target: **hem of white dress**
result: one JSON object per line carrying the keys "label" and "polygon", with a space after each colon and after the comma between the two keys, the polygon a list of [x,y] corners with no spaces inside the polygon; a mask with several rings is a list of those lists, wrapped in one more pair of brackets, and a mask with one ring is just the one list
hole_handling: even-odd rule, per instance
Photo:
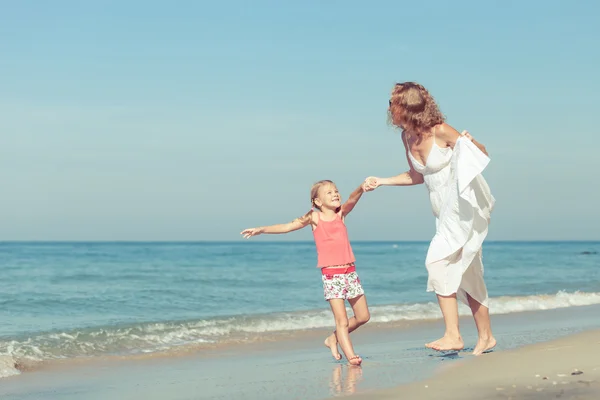
{"label": "hem of white dress", "polygon": [[[458,300],[465,304],[469,306],[468,300],[466,296],[462,296],[460,293],[461,290],[456,291],[448,293],[437,291],[432,288],[427,288],[425,292],[433,292],[437,295],[443,296],[444,297],[448,297],[456,294]],[[489,297],[487,297],[482,301],[476,298],[465,290],[463,288],[461,292],[468,294],[476,301],[483,306],[489,309]]]}

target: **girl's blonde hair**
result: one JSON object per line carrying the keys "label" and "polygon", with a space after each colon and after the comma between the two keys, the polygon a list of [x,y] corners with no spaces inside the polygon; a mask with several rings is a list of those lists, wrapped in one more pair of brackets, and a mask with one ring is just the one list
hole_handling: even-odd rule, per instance
{"label": "girl's blonde hair", "polygon": [[394,86],[389,103],[388,115],[391,123],[404,131],[419,136],[428,131],[435,126],[444,122],[445,118],[441,112],[434,99],[426,89],[421,85],[414,82],[405,82],[403,83],[398,83]]}

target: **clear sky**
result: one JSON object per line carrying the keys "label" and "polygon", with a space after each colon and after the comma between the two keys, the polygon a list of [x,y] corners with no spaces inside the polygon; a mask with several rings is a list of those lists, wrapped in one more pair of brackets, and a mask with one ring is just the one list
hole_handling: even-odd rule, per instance
{"label": "clear sky", "polygon": [[[600,239],[598,111],[600,48],[600,3],[592,1],[292,1],[64,1],[0,0],[0,240],[238,240],[242,228],[289,221],[309,210],[309,189],[314,180],[333,179],[346,197],[368,175],[390,176],[407,170],[400,134],[386,124],[388,96],[395,81],[417,80],[432,92],[453,127],[467,130],[488,148],[493,159],[485,174],[497,201],[488,238],[497,240]],[[406,188],[382,188],[366,194],[348,220],[351,240],[428,240],[434,233],[434,223],[424,185]],[[310,240],[308,229],[288,235],[256,239]]]}

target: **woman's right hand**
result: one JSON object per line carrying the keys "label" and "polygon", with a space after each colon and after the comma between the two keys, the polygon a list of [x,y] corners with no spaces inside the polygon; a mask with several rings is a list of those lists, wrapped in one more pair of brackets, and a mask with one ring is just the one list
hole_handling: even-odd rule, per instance
{"label": "woman's right hand", "polygon": [[366,178],[364,184],[364,190],[367,191],[372,191],[374,190],[381,185],[380,178],[371,176],[371,177]]}

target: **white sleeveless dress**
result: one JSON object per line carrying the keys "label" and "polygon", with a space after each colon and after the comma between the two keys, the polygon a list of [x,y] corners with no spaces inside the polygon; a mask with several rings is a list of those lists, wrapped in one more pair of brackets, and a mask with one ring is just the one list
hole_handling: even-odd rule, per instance
{"label": "white sleeveless dress", "polygon": [[453,148],[440,148],[434,141],[425,166],[418,162],[408,149],[409,157],[415,170],[423,175],[425,184],[428,190],[433,213],[436,218],[436,233],[430,244],[425,262],[428,273],[427,290],[443,296],[448,296],[456,293],[458,299],[468,305],[466,293],[483,305],[488,307],[488,292],[483,278],[482,245],[487,234],[490,217],[495,201],[486,182],[481,174],[489,162],[489,158],[474,145],[469,139],[460,137]]}

